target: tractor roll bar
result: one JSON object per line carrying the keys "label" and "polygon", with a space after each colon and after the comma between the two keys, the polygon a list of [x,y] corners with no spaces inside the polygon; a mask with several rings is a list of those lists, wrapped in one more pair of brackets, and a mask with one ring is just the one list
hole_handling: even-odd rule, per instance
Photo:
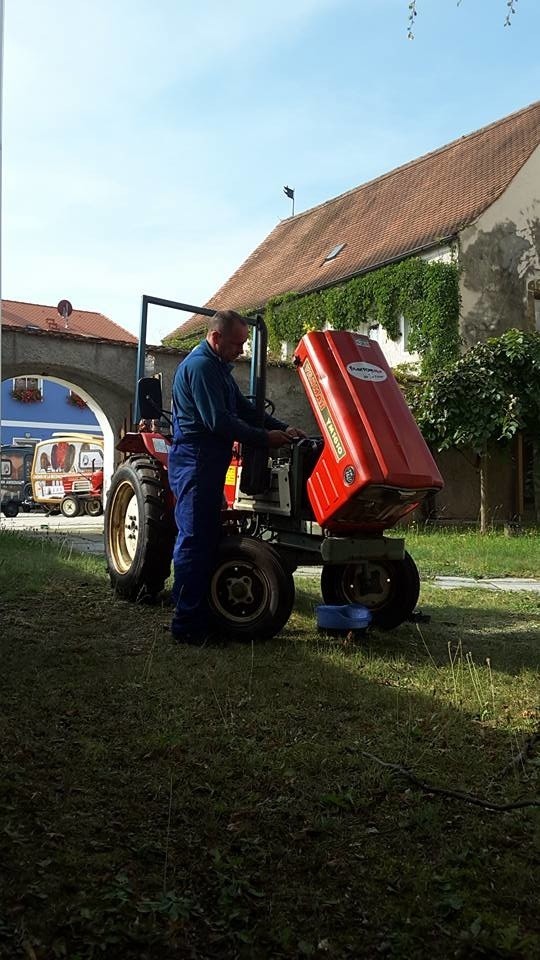
{"label": "tractor roll bar", "polygon": [[[266,362],[268,339],[267,327],[261,314],[256,316],[244,318],[249,325],[254,327],[252,350],[250,378],[250,393],[254,400],[259,424],[263,426],[264,416],[266,385]],[[136,425],[139,420],[139,410],[137,385],[140,379],[144,376],[148,312],[149,304],[205,316],[212,317],[217,311],[213,309],[196,306],[172,300],[146,295],[142,295],[141,317],[137,358],[134,410],[134,421]]]}

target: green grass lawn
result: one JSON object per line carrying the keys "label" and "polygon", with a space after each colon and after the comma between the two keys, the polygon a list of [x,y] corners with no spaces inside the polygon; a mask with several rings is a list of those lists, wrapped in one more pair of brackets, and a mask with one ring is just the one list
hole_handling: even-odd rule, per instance
{"label": "green grass lawn", "polygon": [[396,535],[405,537],[407,548],[415,560],[424,579],[440,575],[477,577],[478,578],[511,576],[529,578],[540,578],[540,537],[537,529],[526,530],[519,536],[507,536],[499,529],[481,536],[474,530],[432,529],[412,526],[395,532]]}
{"label": "green grass lawn", "polygon": [[118,602],[109,590],[103,560],[68,553],[52,544],[1,534],[0,575],[2,617],[0,689],[0,860],[3,886],[0,910],[0,958],[42,960],[213,958],[513,958],[532,960],[539,955],[537,870],[539,850],[538,810],[531,807],[498,812],[423,790],[371,758],[402,765],[429,783],[505,804],[537,795],[538,754],[512,766],[522,744],[539,728],[539,596],[468,590],[447,592],[423,583],[420,606],[431,622],[405,625],[390,633],[370,632],[356,644],[324,639],[314,628],[313,608],[320,599],[314,580],[300,581],[296,609],[283,635],[265,644],[198,649],[173,647],[167,635],[168,609]]}

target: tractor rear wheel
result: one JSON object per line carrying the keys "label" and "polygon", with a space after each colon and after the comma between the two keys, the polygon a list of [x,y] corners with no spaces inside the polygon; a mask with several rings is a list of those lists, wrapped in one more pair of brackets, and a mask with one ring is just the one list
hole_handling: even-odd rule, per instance
{"label": "tractor rear wheel", "polygon": [[85,510],[87,515],[95,517],[101,515],[103,511],[101,499],[98,497],[90,499],[85,502]]}
{"label": "tractor rear wheel", "polygon": [[321,578],[321,591],[324,602],[330,604],[358,603],[368,608],[371,613],[373,626],[383,629],[394,629],[410,617],[418,601],[420,586],[418,570],[410,554],[406,553],[402,560],[379,558],[360,563],[323,566]]}
{"label": "tractor rear wheel", "polygon": [[209,596],[212,626],[232,639],[262,640],[276,635],[288,621],[294,605],[295,591],[293,576],[283,565],[278,553],[268,544],[248,537],[223,537],[211,578]]}
{"label": "tractor rear wheel", "polygon": [[113,475],[106,505],[104,525],[105,554],[112,587],[120,597],[133,601],[151,601],[160,593],[169,575],[176,530],[173,514],[167,503],[168,482],[166,472],[159,462],[146,455],[135,455],[124,462]]}

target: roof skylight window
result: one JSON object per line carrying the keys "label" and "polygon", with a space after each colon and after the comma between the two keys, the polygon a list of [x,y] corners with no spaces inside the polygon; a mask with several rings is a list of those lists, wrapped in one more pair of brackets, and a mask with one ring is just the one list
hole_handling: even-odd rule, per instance
{"label": "roof skylight window", "polygon": [[330,261],[336,258],[346,245],[345,243],[340,243],[333,247],[331,251],[327,255],[324,259],[324,262]]}

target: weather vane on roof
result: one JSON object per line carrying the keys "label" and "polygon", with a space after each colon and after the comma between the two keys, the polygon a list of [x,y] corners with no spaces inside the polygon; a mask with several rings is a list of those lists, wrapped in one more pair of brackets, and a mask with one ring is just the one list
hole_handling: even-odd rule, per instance
{"label": "weather vane on roof", "polygon": [[294,188],[292,188],[288,186],[284,186],[283,189],[285,195],[292,200],[292,216],[294,216]]}

